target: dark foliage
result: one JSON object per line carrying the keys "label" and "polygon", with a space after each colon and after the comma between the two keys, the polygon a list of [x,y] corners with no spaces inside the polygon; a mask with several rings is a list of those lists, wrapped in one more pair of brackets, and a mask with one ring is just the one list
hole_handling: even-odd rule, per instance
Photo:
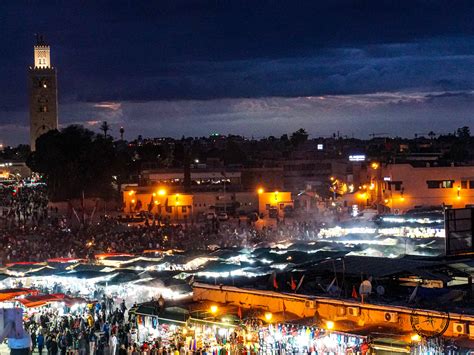
{"label": "dark foliage", "polygon": [[119,168],[118,154],[111,139],[95,133],[80,126],[70,126],[60,131],[51,131],[38,138],[36,151],[32,153],[27,162],[28,166],[33,170],[43,174],[49,187],[50,197],[54,200],[62,200],[81,197],[81,195],[108,198],[113,194],[112,181]]}

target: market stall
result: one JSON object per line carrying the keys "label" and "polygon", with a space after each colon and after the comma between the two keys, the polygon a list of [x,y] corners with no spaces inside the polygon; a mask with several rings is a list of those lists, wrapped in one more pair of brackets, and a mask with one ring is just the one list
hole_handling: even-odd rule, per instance
{"label": "market stall", "polygon": [[136,316],[136,338],[139,343],[159,343],[159,347],[180,349],[183,348],[193,352],[199,349],[206,349],[207,352],[216,353],[224,349],[230,351],[236,348],[237,335],[240,330],[232,317],[228,316],[224,318],[217,318],[206,312],[198,312],[190,313],[187,308],[177,307],[176,306],[160,308],[158,301],[141,304],[129,311]]}
{"label": "market stall", "polygon": [[289,353],[302,353],[333,354],[337,355],[341,354],[364,354],[368,347],[366,337],[328,330],[311,326],[303,326],[288,324],[270,324],[267,326],[259,327],[258,334],[259,349],[264,353],[280,353],[284,352]]}

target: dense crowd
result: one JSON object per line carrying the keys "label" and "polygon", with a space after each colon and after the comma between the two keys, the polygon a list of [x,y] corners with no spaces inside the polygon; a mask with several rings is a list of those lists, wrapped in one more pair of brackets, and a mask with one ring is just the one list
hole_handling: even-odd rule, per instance
{"label": "dense crowd", "polygon": [[316,237],[318,226],[312,223],[291,222],[280,221],[274,226],[259,226],[248,220],[237,220],[230,223],[220,223],[216,220],[199,223],[190,223],[178,224],[156,218],[150,219],[141,225],[131,225],[112,218],[101,218],[98,223],[69,227],[53,208],[49,208],[45,185],[37,184],[33,186],[26,186],[16,189],[12,187],[2,190],[3,203],[0,224],[0,260],[4,263],[15,261],[44,261],[48,259],[64,257],[71,258],[93,258],[94,254],[112,252],[138,253],[143,251],[176,248],[187,250],[205,250],[218,247],[249,246],[261,243],[272,243],[290,239],[310,240]]}
{"label": "dense crowd", "polygon": [[14,261],[44,261],[48,259],[64,257],[69,258],[93,258],[94,254],[116,252],[139,253],[145,250],[155,250],[175,248],[186,250],[207,250],[214,247],[250,246],[259,243],[271,243],[291,239],[309,239],[315,237],[314,226],[304,223],[281,224],[277,227],[259,229],[247,224],[237,225],[222,225],[218,230],[210,233],[207,225],[193,225],[171,224],[129,227],[114,221],[104,220],[100,223],[86,228],[71,229],[56,225],[46,225],[34,227],[24,226],[0,230],[0,258],[6,263]]}
{"label": "dense crowd", "polygon": [[37,224],[43,224],[48,217],[48,198],[46,185],[39,183],[24,182],[26,183],[7,185],[0,185],[0,202],[1,214],[4,224],[12,224],[19,225],[28,223]]}
{"label": "dense crowd", "polygon": [[136,327],[135,314],[127,312],[127,307],[123,301],[116,306],[113,299],[104,295],[101,300],[89,304],[82,309],[72,310],[65,306],[64,313],[54,308],[46,308],[39,312],[35,313],[25,321],[25,328],[31,338],[30,348],[41,355],[65,355],[69,354],[86,355],[92,354],[99,355],[127,355],[148,354],[152,355],[180,353],[179,349],[183,345],[178,343],[170,344],[163,342],[158,338],[151,341],[139,341]]}

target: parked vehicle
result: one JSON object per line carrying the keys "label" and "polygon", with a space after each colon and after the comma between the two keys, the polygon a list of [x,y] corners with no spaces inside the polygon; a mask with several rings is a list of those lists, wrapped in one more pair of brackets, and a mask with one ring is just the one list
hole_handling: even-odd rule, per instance
{"label": "parked vehicle", "polygon": [[208,212],[206,215],[206,219],[209,220],[213,220],[217,218],[217,216],[215,212]]}
{"label": "parked vehicle", "polygon": [[224,212],[220,212],[222,213],[219,213],[218,218],[219,221],[227,221],[229,218],[228,214]]}

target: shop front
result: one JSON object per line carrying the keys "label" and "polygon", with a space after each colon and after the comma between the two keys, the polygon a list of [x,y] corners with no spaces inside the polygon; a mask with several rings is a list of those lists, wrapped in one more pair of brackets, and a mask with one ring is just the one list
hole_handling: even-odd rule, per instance
{"label": "shop front", "polygon": [[296,353],[315,354],[367,354],[369,347],[366,337],[360,336],[309,326],[302,326],[287,324],[269,324],[271,325],[260,327],[258,334],[259,348],[262,353],[288,353],[292,354]]}

